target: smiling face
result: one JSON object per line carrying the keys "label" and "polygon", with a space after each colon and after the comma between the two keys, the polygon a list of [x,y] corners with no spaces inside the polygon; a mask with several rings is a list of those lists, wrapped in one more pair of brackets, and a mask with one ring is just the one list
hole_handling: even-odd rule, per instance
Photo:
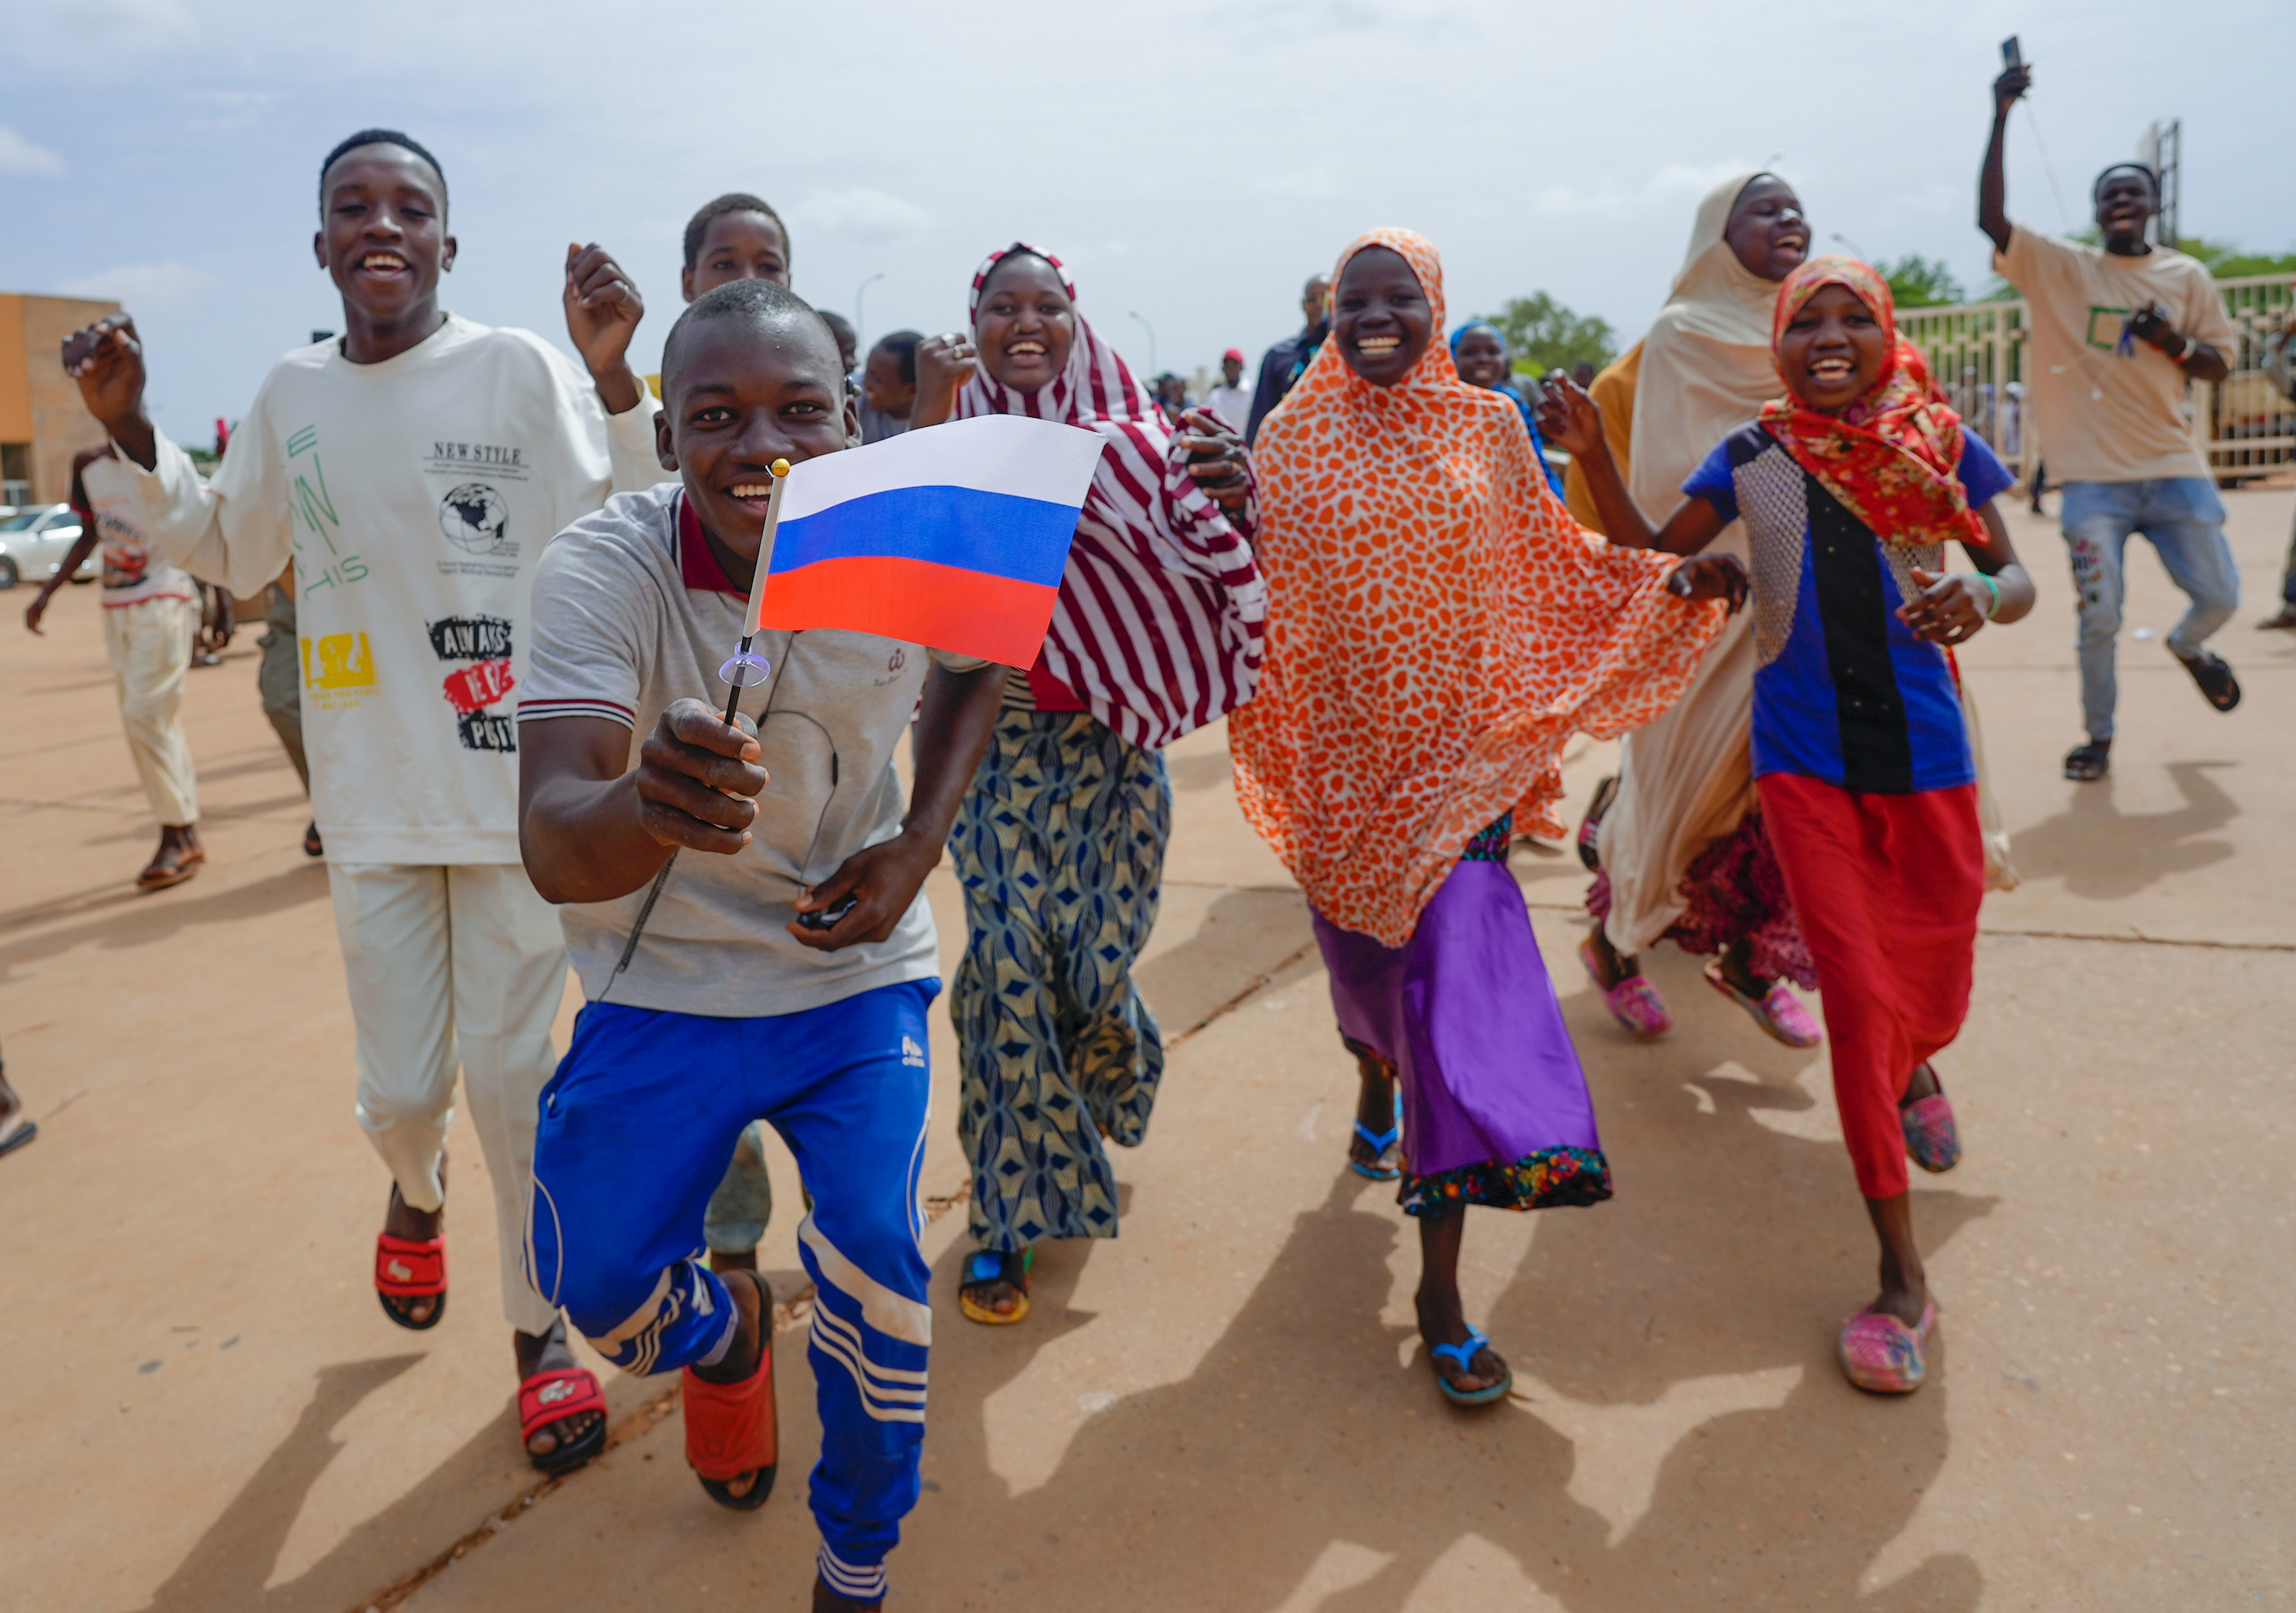
{"label": "smiling face", "polygon": [[355,147],[336,159],[322,178],[323,225],[314,240],[317,260],[337,285],[348,312],[376,324],[405,321],[435,302],[439,275],[453,265],[456,243],[446,229],[445,185],[430,162],[400,145],[379,143]]}
{"label": "smiling face", "polygon": [[1846,286],[1833,282],[1821,287],[1790,319],[1777,343],[1778,369],[1786,384],[1800,401],[1819,413],[1839,413],[1870,392],[1879,381],[1890,352],[1889,337],[1873,309]]}
{"label": "smiling face", "polygon": [[857,434],[835,342],[818,318],[803,311],[760,315],[734,311],[698,320],[679,328],[664,356],[666,405],[657,419],[658,446],[664,468],[676,470],[706,528],[732,552],[753,561],[760,544],[776,457],[797,463],[845,447],[849,434]]}
{"label": "smiling face", "polygon": [[2145,233],[2158,204],[2150,178],[2138,171],[2124,169],[2110,173],[2096,188],[2095,217],[2107,249],[2123,255],[2140,254],[2146,249]]}
{"label": "smiling face", "polygon": [[1508,360],[1504,340],[1496,329],[1479,325],[1461,336],[1454,348],[1454,360],[1462,379],[1473,385],[1496,390],[1508,380]]}
{"label": "smiling face", "polygon": [[787,244],[781,227],[773,217],[754,211],[742,210],[719,214],[709,221],[693,266],[683,271],[682,286],[685,300],[690,302],[719,285],[741,279],[761,279],[786,287],[790,284]]}
{"label": "smiling face", "polygon": [[1076,338],[1074,307],[1053,266],[1034,254],[1014,253],[1001,260],[984,285],[975,323],[975,342],[980,361],[996,381],[1018,391],[1029,392],[1044,387],[1062,373]]}
{"label": "smiling face", "polygon": [[1744,187],[1734,204],[1724,234],[1738,259],[1751,272],[1766,280],[1778,282],[1808,258],[1811,233],[1792,188],[1776,176],[1760,175]]}
{"label": "smiling face", "polygon": [[1420,281],[1402,256],[1389,247],[1374,245],[1359,250],[1347,263],[1334,294],[1332,335],[1343,360],[1354,373],[1374,386],[1392,386],[1406,377],[1425,352],[1432,335],[1432,310]]}

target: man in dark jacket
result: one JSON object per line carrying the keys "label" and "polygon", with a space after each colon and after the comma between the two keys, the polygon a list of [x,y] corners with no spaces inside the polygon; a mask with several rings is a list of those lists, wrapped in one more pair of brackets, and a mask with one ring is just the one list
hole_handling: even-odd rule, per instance
{"label": "man in dark jacket", "polygon": [[1303,331],[1272,346],[1263,358],[1246,434],[1247,441],[1254,439],[1263,418],[1281,401],[1314,356],[1329,330],[1328,299],[1331,282],[1326,274],[1317,274],[1308,280],[1302,293]]}

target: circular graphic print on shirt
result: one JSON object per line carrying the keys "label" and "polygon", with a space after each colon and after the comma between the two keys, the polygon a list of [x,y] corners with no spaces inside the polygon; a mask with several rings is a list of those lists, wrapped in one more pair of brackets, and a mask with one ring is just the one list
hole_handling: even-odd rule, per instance
{"label": "circular graphic print on shirt", "polygon": [[469,554],[487,556],[509,556],[517,554],[517,544],[506,536],[508,504],[496,489],[487,484],[470,482],[454,487],[440,502],[439,520],[443,535],[451,542]]}

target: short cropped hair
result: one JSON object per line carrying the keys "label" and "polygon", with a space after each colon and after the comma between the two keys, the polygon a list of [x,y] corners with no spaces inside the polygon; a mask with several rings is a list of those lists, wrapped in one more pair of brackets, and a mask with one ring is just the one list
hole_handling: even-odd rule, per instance
{"label": "short cropped hair", "polygon": [[2114,175],[2126,172],[2139,175],[2146,180],[2156,203],[2161,196],[2161,185],[2158,175],[2150,166],[2140,162],[2124,161],[2110,165],[2100,172],[2093,183],[2092,201],[2099,200],[2103,184]]}
{"label": "short cropped hair", "polygon": [[916,378],[916,350],[922,339],[921,332],[910,330],[902,330],[886,334],[873,345],[872,353],[880,350],[889,351],[896,356],[899,376],[904,383],[914,384]]}
{"label": "short cropped hair", "polygon": [[709,291],[685,307],[667,334],[663,350],[663,387],[666,393],[676,366],[673,360],[677,352],[681,333],[690,325],[718,318],[741,317],[758,323],[803,316],[817,321],[834,346],[834,335],[816,308],[791,291],[774,282],[750,278],[730,282]]}
{"label": "short cropped hair", "polygon": [[709,225],[717,217],[737,212],[756,212],[771,219],[782,235],[785,260],[792,255],[789,228],[773,207],[760,198],[746,192],[732,192],[719,196],[701,208],[687,223],[684,236],[684,267],[689,271],[694,270]]}
{"label": "short cropped hair", "polygon": [[338,160],[352,150],[369,144],[393,144],[411,151],[430,166],[439,179],[442,209],[447,202],[447,185],[442,165],[426,147],[404,132],[383,128],[368,128],[358,131],[340,141],[324,159],[320,168],[318,202],[321,214],[324,217],[326,204],[325,180],[328,172]]}

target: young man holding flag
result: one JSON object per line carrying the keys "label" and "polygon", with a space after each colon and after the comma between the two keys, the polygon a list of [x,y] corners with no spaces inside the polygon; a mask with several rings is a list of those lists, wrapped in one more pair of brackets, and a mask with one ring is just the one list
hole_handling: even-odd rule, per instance
{"label": "young man holding flag", "polygon": [[[809,1342],[824,1436],[810,1499],[823,1535],[815,1607],[875,1607],[884,1593],[883,1561],[917,1495],[931,1332],[917,1183],[930,1093],[925,1011],[939,988],[935,929],[922,893],[998,716],[1004,667],[919,641],[1029,657],[1041,640],[1097,443],[1037,422],[1028,461],[1078,460],[1073,491],[1005,498],[939,444],[906,437],[807,471],[812,503],[776,493],[776,460],[799,465],[846,447],[856,426],[836,343],[816,311],[778,284],[750,279],[708,291],[685,311],[666,341],[659,455],[680,478],[578,521],[550,545],[537,581],[534,660],[521,705],[524,857],[538,890],[556,903],[589,1005],[541,1105],[530,1253],[537,1286],[626,1371],[684,1371],[688,1459],[715,1499],[742,1508],[764,1501],[776,1460],[769,1294],[750,1272],[713,1273],[698,1259],[705,1207],[737,1134],[761,1115],[790,1142],[815,1201],[798,1240],[817,1291]],[[728,725],[718,663],[735,643],[767,663]],[[905,811],[893,757],[914,713],[916,766]],[[884,476],[928,454],[942,463]]]}

